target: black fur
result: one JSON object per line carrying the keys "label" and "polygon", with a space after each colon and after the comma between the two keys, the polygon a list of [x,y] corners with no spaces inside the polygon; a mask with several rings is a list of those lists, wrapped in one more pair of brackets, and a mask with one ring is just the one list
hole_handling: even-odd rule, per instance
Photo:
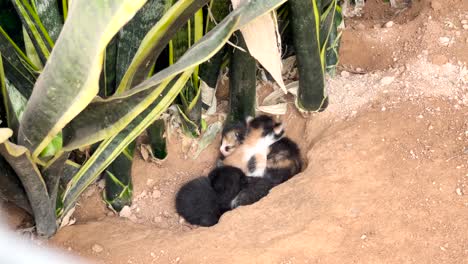
{"label": "black fur", "polygon": [[276,142],[270,146],[270,150],[267,156],[267,160],[270,162],[277,163],[282,160],[287,159],[292,160],[294,165],[287,169],[279,168],[272,168],[267,166],[265,177],[270,179],[275,185],[282,183],[288,180],[295,175],[302,171],[302,162],[299,148],[296,143],[287,137],[283,137],[282,139]]}
{"label": "black fur", "polygon": [[176,195],[176,207],[177,213],[183,217],[189,224],[204,226],[211,226],[217,223],[221,215],[221,211],[218,204],[218,198],[216,193],[211,186],[210,181],[207,177],[199,177],[183,185]]}
{"label": "black fur", "polygon": [[246,184],[246,177],[244,173],[239,169],[235,167],[229,166],[224,166],[222,167],[216,168],[208,175],[211,185],[217,196],[217,200],[221,213],[223,213],[231,209],[231,202],[236,196],[240,191],[242,187]]}
{"label": "black fur", "polygon": [[255,156],[252,156],[249,160],[247,166],[249,173],[251,173],[255,171],[257,165],[257,161]]}
{"label": "black fur", "polygon": [[281,124],[280,123],[276,123],[270,116],[266,115],[261,115],[256,117],[249,122],[248,128],[251,129],[257,129],[261,128],[263,129],[262,136],[266,136],[271,133],[273,133],[274,128]]}
{"label": "black fur", "polygon": [[269,179],[261,177],[246,177],[247,181],[239,193],[232,202],[231,205],[232,209],[233,209],[239,206],[248,205],[252,204],[258,201],[269,193],[270,189],[274,187],[274,185]]}
{"label": "black fur", "polygon": [[222,137],[224,137],[226,134],[227,133],[233,130],[239,131],[236,134],[236,136],[241,145],[244,141],[247,129],[247,126],[245,122],[236,122],[234,123],[229,123],[224,126],[222,133]]}

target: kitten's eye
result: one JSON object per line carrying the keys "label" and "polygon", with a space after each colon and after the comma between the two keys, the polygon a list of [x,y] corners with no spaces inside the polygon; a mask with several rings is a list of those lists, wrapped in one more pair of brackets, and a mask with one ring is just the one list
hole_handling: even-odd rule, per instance
{"label": "kitten's eye", "polygon": [[232,147],[226,146],[225,149],[226,152],[228,152],[231,148]]}

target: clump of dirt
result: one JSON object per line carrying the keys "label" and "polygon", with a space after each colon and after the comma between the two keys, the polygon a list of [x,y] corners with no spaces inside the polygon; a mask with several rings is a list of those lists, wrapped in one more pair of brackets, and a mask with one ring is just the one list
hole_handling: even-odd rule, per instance
{"label": "clump of dirt", "polygon": [[169,141],[169,158],[160,164],[145,162],[137,155],[133,170],[135,196],[133,204],[121,218],[112,214],[101,201],[101,191],[98,185],[87,191],[76,211],[77,224],[61,229],[50,244],[101,263],[379,263],[465,263],[468,258],[468,222],[468,73],[467,64],[468,14],[468,2],[460,0],[440,1],[412,1],[413,5],[405,9],[391,10],[384,1],[368,0],[362,16],[347,20],[342,42],[340,75],[326,81],[331,102],[326,111],[303,118],[295,109],[291,100],[287,116],[283,116],[287,135],[298,142],[308,165],[304,172],[272,190],[269,195],[253,205],[239,208],[222,216],[219,224],[209,228],[199,228],[188,225],[175,213],[174,195],[183,183],[201,175],[206,175],[213,166],[216,158],[219,138],[196,159],[185,155],[189,143],[174,135]]}

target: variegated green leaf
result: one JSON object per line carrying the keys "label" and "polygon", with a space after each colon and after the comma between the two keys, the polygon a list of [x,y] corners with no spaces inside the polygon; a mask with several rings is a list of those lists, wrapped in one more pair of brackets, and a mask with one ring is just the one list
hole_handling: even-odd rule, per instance
{"label": "variegated green leaf", "polygon": [[158,20],[160,20],[167,11],[169,9],[171,0],[149,0],[137,13],[133,19],[120,30],[119,35],[117,63],[117,84],[121,81],[137,51],[143,39],[152,28]]}
{"label": "variegated green leaf", "polygon": [[60,15],[57,0],[33,0],[33,3],[38,16],[43,25],[51,39],[51,40],[55,42],[57,40],[63,25],[62,19]]}
{"label": "variegated green leaf", "polygon": [[193,67],[181,75],[177,80],[170,83],[168,89],[164,90],[162,94],[142,113],[137,117],[121,131],[117,134],[104,140],[86,163],[82,166],[78,172],[70,182],[64,195],[64,211],[65,213],[72,208],[78,198],[85,189],[114,161],[117,156],[149,126],[167,109],[178,94],[193,72]]}
{"label": "variegated green leaf", "polygon": [[21,121],[19,135],[19,142],[31,151],[35,160],[41,152],[60,131],[71,120],[89,104],[98,92],[98,85],[105,47],[116,33],[138,10],[144,4],[146,0],[123,0],[101,1],[73,0],[69,12],[68,17],[50,58],[36,84]]}
{"label": "variegated green leaf", "polygon": [[227,40],[237,25],[239,19],[239,15],[235,15],[227,18],[208,34],[206,35],[197,43],[182,57],[176,63],[155,75],[140,85],[124,93],[104,100],[100,99],[92,103],[84,110],[64,128],[64,149],[71,150],[84,146],[92,144],[114,135],[125,127],[137,116],[142,112],[157,98],[158,98],[172,78],[178,74],[196,66],[205,61],[215,54]]}
{"label": "variegated green leaf", "polygon": [[13,144],[7,140],[12,136],[12,130],[5,128],[0,128],[0,153],[15,171],[22,183],[31,205],[35,220],[38,234],[48,237],[56,232],[55,204],[50,200],[48,188],[37,166],[33,161],[29,151],[25,147]]}
{"label": "variegated green leaf", "polygon": [[121,93],[135,86],[145,79],[146,79],[156,59],[174,35],[186,22],[193,14],[210,0],[180,0],[174,4],[156,24],[148,33],[142,41],[140,46],[119,85],[117,92]]}
{"label": "variegated green leaf", "polygon": [[32,66],[34,65],[28,58],[20,48],[15,44],[1,26],[0,28],[0,52],[3,59],[3,63],[5,71],[6,78],[17,88],[24,97],[29,98],[32,92],[35,81],[38,75],[34,73],[39,69]]}
{"label": "variegated green leaf", "polygon": [[45,64],[50,55],[53,46],[53,42],[49,35],[47,31],[40,20],[36,12],[29,2],[24,0],[11,0],[27,32],[30,37],[42,63]]}

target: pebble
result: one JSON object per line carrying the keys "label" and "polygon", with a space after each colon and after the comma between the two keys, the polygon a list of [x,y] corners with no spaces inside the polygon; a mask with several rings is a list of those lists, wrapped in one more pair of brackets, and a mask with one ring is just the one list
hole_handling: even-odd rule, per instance
{"label": "pebble", "polygon": [[124,206],[120,212],[119,215],[120,217],[129,218],[133,215],[132,214],[131,210],[129,206]]}
{"label": "pebble", "polygon": [[154,191],[153,189],[152,196],[154,199],[157,199],[161,197],[161,192],[159,190],[155,189]]}
{"label": "pebble", "polygon": [[462,190],[460,188],[456,188],[456,191],[457,195],[462,196],[463,194]]}
{"label": "pebble", "polygon": [[464,28],[462,29],[468,30],[468,24],[464,24],[462,27]]}
{"label": "pebble", "polygon": [[346,78],[350,76],[350,73],[347,71],[342,71],[340,75],[341,75],[341,76]]}
{"label": "pebble", "polygon": [[448,46],[450,42],[450,38],[448,37],[440,37],[439,40],[439,42],[441,45]]}
{"label": "pebble", "polygon": [[98,186],[100,189],[104,189],[105,187],[105,180],[103,179],[98,182]]}
{"label": "pebble", "polygon": [[382,112],[386,111],[386,107],[384,106],[382,106],[381,110]]}
{"label": "pebble", "polygon": [[154,180],[152,179],[148,179],[146,183],[146,184],[148,187],[152,187],[154,183]]}
{"label": "pebble", "polygon": [[104,247],[98,244],[94,244],[92,247],[93,252],[99,253],[103,251],[104,249]]}
{"label": "pebble", "polygon": [[388,85],[392,83],[394,81],[395,77],[391,76],[385,76],[387,77],[383,77],[380,81],[380,84],[383,85]]}
{"label": "pebble", "polygon": [[394,22],[393,21],[389,21],[383,26],[386,28],[391,28],[394,24]]}
{"label": "pebble", "polygon": [[367,237],[364,233],[361,237],[362,240],[366,239]]}
{"label": "pebble", "polygon": [[468,24],[468,20],[461,20],[461,24],[465,24],[463,25]]}
{"label": "pebble", "polygon": [[162,222],[162,217],[158,216],[157,216],[155,217],[154,218],[154,222],[158,223]]}

